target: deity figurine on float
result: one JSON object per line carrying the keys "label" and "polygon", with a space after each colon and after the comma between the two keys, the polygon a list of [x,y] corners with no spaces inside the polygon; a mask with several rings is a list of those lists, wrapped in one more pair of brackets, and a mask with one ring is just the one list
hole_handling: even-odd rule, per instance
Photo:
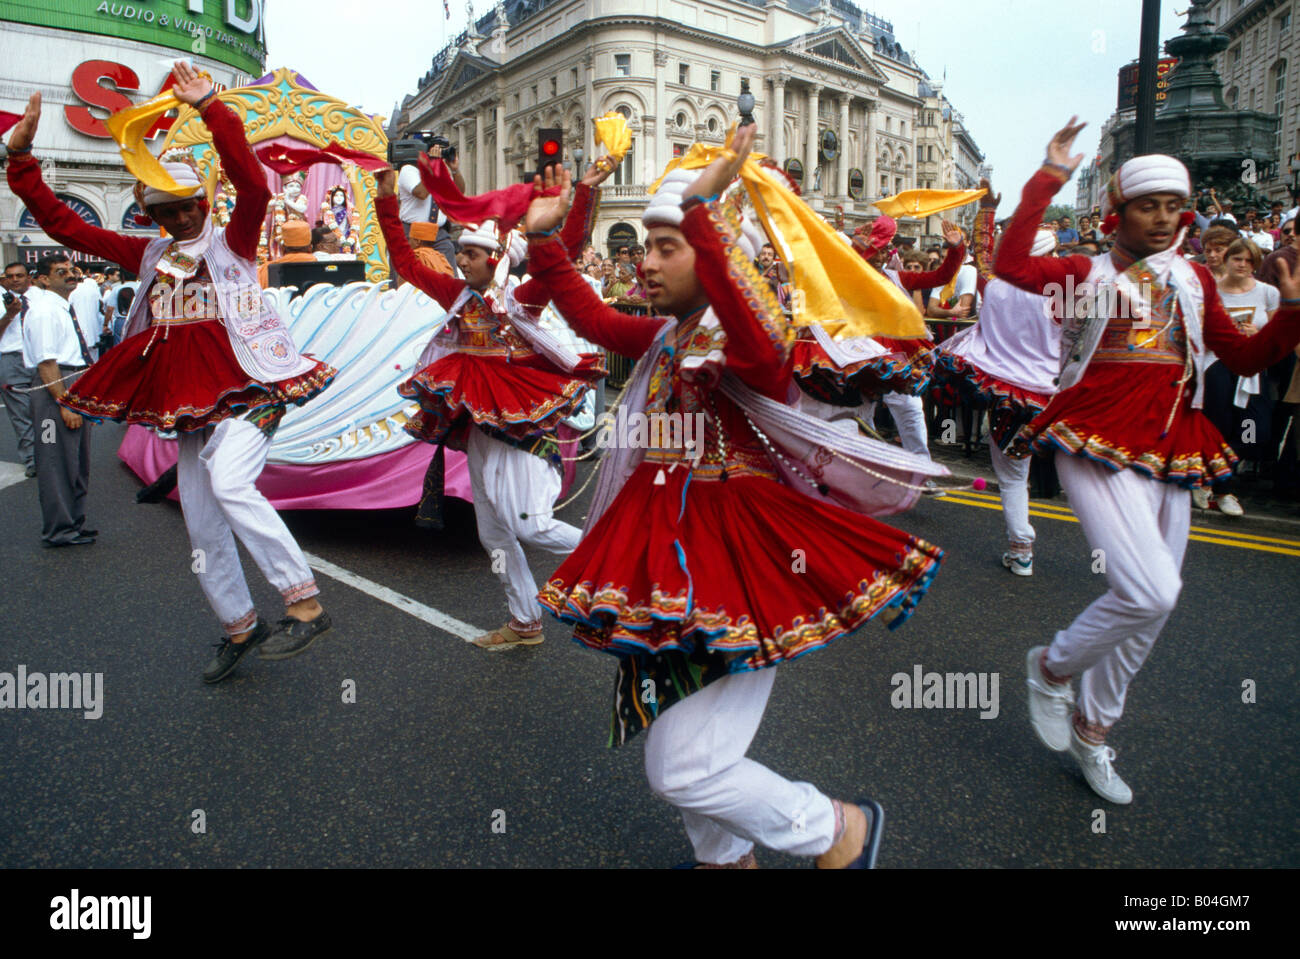
{"label": "deity figurine on float", "polygon": [[332,188],[321,205],[320,218],[325,227],[334,231],[339,238],[340,253],[355,253],[357,248],[357,230],[359,226],[359,213],[354,209],[349,207],[345,186],[338,185]]}

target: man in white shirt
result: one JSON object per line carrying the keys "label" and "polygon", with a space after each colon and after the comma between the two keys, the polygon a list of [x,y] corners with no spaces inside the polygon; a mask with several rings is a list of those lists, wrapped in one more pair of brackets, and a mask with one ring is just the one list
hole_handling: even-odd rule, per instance
{"label": "man in white shirt", "polygon": [[97,345],[104,329],[102,294],[99,284],[92,278],[84,274],[79,268],[74,266],[73,275],[77,283],[68,299],[83,336],[89,347],[92,361],[98,358]]}
{"label": "man in white shirt", "polygon": [[35,444],[35,461],[42,518],[42,542],[49,547],[93,544],[98,531],[85,527],[85,502],[89,478],[91,425],[80,416],[57,402],[90,363],[88,347],[74,318],[68,300],[76,285],[69,259],[52,254],[41,259],[37,267],[37,281],[44,291],[30,307],[22,331],[23,362],[35,371],[30,392],[33,423],[41,441]]}
{"label": "man in white shirt", "polygon": [[[436,222],[439,228],[438,235],[433,247],[446,258],[449,263],[455,265],[457,248],[446,229],[447,217],[434,205],[433,200],[421,181],[418,165],[408,164],[402,167],[398,175],[397,191],[399,206],[399,215],[403,223],[404,231],[409,238],[411,224],[417,222]],[[454,173],[455,165],[442,159],[443,148],[435,143],[428,147],[429,158],[434,162],[447,162]]]}
{"label": "man in white shirt", "polygon": [[1271,234],[1266,231],[1264,221],[1251,211],[1248,216],[1245,230],[1242,231],[1242,235],[1251,240],[1265,254],[1272,252],[1274,248],[1274,240]]}
{"label": "man in white shirt", "polygon": [[34,434],[28,390],[35,374],[23,361],[22,336],[26,315],[30,308],[31,282],[26,266],[19,262],[13,262],[5,268],[3,278],[5,293],[4,309],[0,316],[0,388],[3,392],[4,404],[16,436],[18,453],[29,479],[36,476],[34,457]]}
{"label": "man in white shirt", "polygon": [[115,266],[109,266],[105,271],[105,279],[102,288],[101,302],[104,318],[105,329],[111,331],[114,327],[116,316],[117,291],[122,284],[122,276],[120,268]]}

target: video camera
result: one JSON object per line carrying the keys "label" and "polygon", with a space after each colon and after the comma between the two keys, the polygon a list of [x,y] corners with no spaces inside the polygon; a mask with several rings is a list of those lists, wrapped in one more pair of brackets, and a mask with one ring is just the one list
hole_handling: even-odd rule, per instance
{"label": "video camera", "polygon": [[457,151],[446,136],[427,133],[416,133],[400,140],[390,141],[388,149],[388,158],[390,165],[397,169],[405,165],[417,163],[419,156],[426,153],[430,146],[441,146],[443,159],[448,162],[454,162]]}

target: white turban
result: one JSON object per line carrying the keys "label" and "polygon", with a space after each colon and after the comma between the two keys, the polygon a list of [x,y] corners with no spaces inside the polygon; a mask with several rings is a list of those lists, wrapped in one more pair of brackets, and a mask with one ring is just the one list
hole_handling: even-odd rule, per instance
{"label": "white turban", "polygon": [[1036,234],[1031,250],[1031,255],[1036,257],[1049,255],[1056,247],[1057,243],[1056,235],[1049,227],[1040,227]]}
{"label": "white turban", "polygon": [[741,222],[741,234],[738,238],[738,243],[748,259],[754,260],[764,244],[768,242],[764,234],[756,222],[749,217],[744,217]]}
{"label": "white turban", "polygon": [[505,242],[506,250],[511,269],[516,268],[526,261],[528,247],[526,238],[517,230],[512,230],[508,235]]}
{"label": "white turban", "polygon": [[1189,172],[1180,161],[1167,155],[1153,154],[1133,158],[1124,163],[1109,180],[1103,201],[1101,213],[1104,220],[1127,202],[1138,197],[1159,193],[1168,193],[1187,198],[1191,191]]}
{"label": "white turban", "polygon": [[166,172],[180,187],[189,188],[187,192],[180,195],[169,193],[148,185],[144,185],[141,198],[143,206],[176,202],[203,194],[203,185],[195,169],[190,164],[174,161],[164,161],[161,165]]}
{"label": "white turban", "polygon": [[495,255],[501,252],[502,246],[498,234],[495,220],[487,220],[476,226],[467,226],[460,236],[458,241],[461,246],[475,246],[486,250]]}
{"label": "white turban", "polygon": [[667,174],[650,200],[642,215],[643,226],[661,225],[680,226],[683,216],[681,205],[685,188],[698,178],[700,172],[678,168]]}

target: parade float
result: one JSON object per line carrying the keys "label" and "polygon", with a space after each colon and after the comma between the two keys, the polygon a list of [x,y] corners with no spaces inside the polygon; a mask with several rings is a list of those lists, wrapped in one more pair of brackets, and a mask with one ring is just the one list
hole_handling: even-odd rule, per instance
{"label": "parade float", "polygon": [[[388,142],[379,119],[320,92],[294,70],[280,68],[247,86],[225,89],[218,96],[242,118],[247,137],[264,168],[273,197],[268,209],[259,260],[271,260],[280,254],[280,231],[287,220],[321,221],[339,235],[340,247],[364,261],[366,281],[337,286],[317,284],[296,297],[294,288],[268,290],[300,349],[340,371],[330,388],[304,407],[291,406],[276,433],[258,486],[277,509],[376,509],[412,506],[420,501],[434,448],[409,436],[402,428],[417,406],[397,393],[397,385],[414,373],[419,355],[445,313],[439,304],[409,284],[395,291],[388,287],[387,252],[374,207],[375,180],[368,167],[384,166]],[[196,110],[182,104],[160,152],[168,159],[183,151],[193,160],[207,184],[214,221],[223,226],[239,198],[222,172],[205,125]],[[150,484],[176,462],[176,444],[141,426],[130,426],[118,456],[145,482]],[[467,500],[472,498],[464,453],[446,451],[445,494]],[[318,162],[282,175],[275,156],[338,151],[338,162]]]}

